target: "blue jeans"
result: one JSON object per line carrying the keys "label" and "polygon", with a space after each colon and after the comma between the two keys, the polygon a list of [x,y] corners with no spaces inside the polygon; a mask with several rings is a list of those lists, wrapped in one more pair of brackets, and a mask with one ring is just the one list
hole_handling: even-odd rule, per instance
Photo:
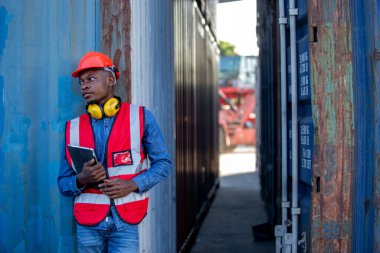
{"label": "blue jeans", "polygon": [[106,217],[109,219],[107,221],[108,225],[107,230],[99,230],[77,224],[77,233],[78,249],[78,253],[134,253],[139,253],[139,247],[138,226],[134,226],[128,229],[117,231],[114,223],[112,217]]}

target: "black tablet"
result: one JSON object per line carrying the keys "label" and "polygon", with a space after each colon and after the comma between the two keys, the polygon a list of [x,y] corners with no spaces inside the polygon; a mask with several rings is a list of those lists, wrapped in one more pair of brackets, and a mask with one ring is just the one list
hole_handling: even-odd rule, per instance
{"label": "black tablet", "polygon": [[69,152],[73,163],[73,167],[74,171],[78,174],[82,171],[84,163],[85,163],[93,159],[95,159],[96,163],[98,162],[94,150],[91,148],[83,147],[69,144],[68,147]]}

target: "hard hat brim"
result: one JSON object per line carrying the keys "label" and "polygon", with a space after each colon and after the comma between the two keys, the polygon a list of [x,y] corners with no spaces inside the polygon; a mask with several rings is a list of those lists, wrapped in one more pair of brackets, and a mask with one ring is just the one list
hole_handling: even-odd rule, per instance
{"label": "hard hat brim", "polygon": [[[78,69],[71,74],[73,78],[78,78],[81,72],[92,69],[95,70],[101,70],[108,71],[103,68],[99,67],[90,67],[86,68]],[[120,76],[120,73],[117,71],[115,71],[116,80],[118,80]]]}

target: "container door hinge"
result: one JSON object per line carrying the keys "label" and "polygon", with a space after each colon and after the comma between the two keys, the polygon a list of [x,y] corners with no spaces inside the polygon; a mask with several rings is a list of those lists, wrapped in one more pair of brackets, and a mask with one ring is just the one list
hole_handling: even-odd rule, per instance
{"label": "container door hinge", "polygon": [[292,221],[288,219],[284,221],[284,224],[286,227],[290,227],[292,225]]}

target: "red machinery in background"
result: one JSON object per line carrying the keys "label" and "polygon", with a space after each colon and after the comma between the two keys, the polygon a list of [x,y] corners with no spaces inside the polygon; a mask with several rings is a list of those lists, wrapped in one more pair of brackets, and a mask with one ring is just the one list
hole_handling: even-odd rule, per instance
{"label": "red machinery in background", "polygon": [[219,101],[220,105],[219,116],[219,144],[221,152],[232,150],[236,145],[256,145],[256,119],[254,110],[255,108],[255,94],[256,74],[258,61],[256,56],[221,56],[220,60],[219,83]]}
{"label": "red machinery in background", "polygon": [[237,145],[256,145],[256,117],[254,112],[255,102],[254,89],[231,87],[221,87],[219,90],[219,101],[220,105],[219,116],[219,139],[220,151],[225,152],[233,149]]}

